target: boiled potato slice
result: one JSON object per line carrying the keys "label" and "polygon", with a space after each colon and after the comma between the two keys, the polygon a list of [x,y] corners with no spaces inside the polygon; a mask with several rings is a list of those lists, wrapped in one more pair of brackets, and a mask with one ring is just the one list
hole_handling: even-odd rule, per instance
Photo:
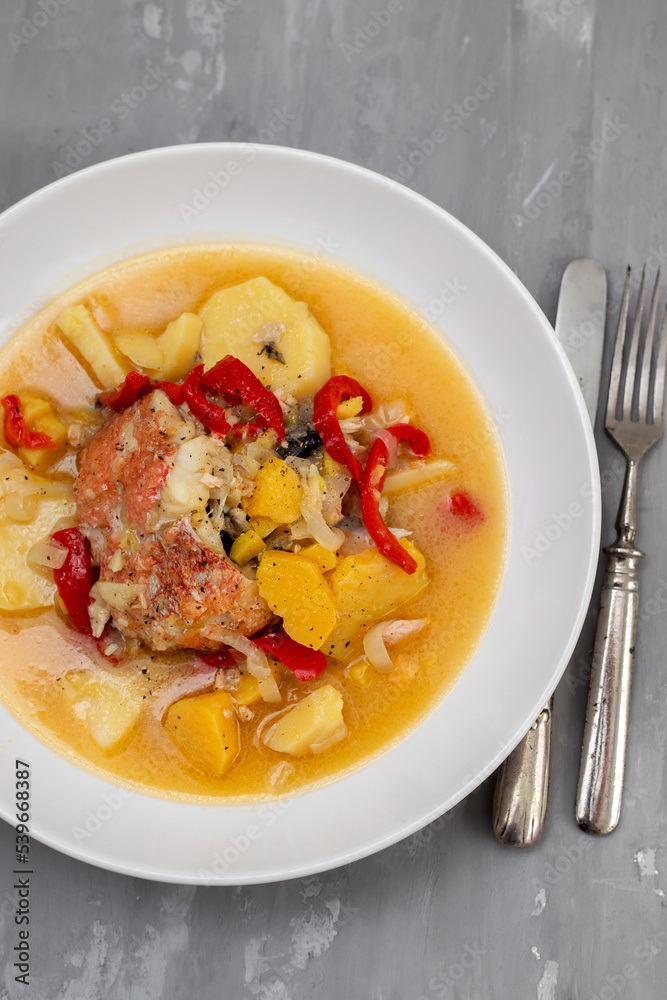
{"label": "boiled potato slice", "polygon": [[76,305],[65,308],[57,319],[56,324],[65,337],[87,364],[98,384],[105,389],[111,389],[123,382],[126,373],[117,360],[110,340],[97,323],[90,311],[83,305]]}
{"label": "boiled potato slice", "polygon": [[227,770],[237,755],[240,747],[239,728],[230,693],[219,690],[213,692],[184,698],[171,705],[166,714],[164,721],[165,732],[193,765],[210,774],[221,775]]}
{"label": "boiled potato slice", "polygon": [[157,340],[147,332],[141,331],[123,331],[116,334],[114,338],[115,343],[121,353],[129,359],[135,367],[152,371],[157,371],[163,367],[163,352]]}
{"label": "boiled potato slice", "polygon": [[349,658],[351,642],[360,635],[362,629],[393,611],[418,594],[428,583],[424,557],[412,542],[404,538],[400,544],[417,560],[417,569],[414,574],[409,574],[385,557],[374,547],[341,559],[331,575],[330,584],[338,613],[338,622],[322,648],[324,653],[339,659]]}
{"label": "boiled potato slice", "polygon": [[268,550],[262,555],[256,575],[259,592],[272,610],[283,619],[283,625],[287,634],[297,642],[314,649],[319,649],[332,631],[336,622],[336,608],[331,590],[318,566],[313,561],[298,554],[276,550]]}
{"label": "boiled potato slice", "polygon": [[279,720],[268,732],[265,742],[269,748],[277,752],[301,755],[310,752],[321,752],[347,736],[347,729],[342,715],[343,701],[338,690],[331,685],[324,685],[305,697],[299,704],[282,716]]}
{"label": "boiled potato slice", "polygon": [[[282,289],[262,276],[214,293],[199,313],[204,324],[201,353],[205,366],[209,368],[226,355],[230,354],[242,360],[263,382],[274,390],[281,389],[298,397],[313,395],[330,376],[330,343],[328,337],[303,302],[296,302]],[[285,329],[274,341],[285,362],[281,363],[262,352],[262,343],[252,339],[265,324],[282,324]]]}
{"label": "boiled potato slice", "polygon": [[[29,566],[26,561],[27,554],[33,545],[49,536],[56,522],[61,518],[74,516],[75,504],[72,498],[56,498],[39,496],[34,498],[36,502],[34,516],[26,523],[20,523],[9,516],[4,499],[0,499],[0,609],[7,611],[21,611],[42,608],[53,604],[56,591],[55,584],[44,575]],[[43,482],[40,477],[30,476],[36,483]],[[27,469],[25,474],[31,476]]]}
{"label": "boiled potato slice", "polygon": [[196,356],[199,351],[202,327],[202,319],[197,315],[190,313],[184,313],[176,320],[170,323],[158,339],[158,344],[163,356],[160,375],[163,380],[183,380],[194,366]]}
{"label": "boiled potato slice", "polygon": [[72,703],[78,715],[82,718],[91,738],[98,748],[106,752],[116,749],[129,736],[137,721],[142,705],[141,695],[136,687],[124,679],[105,672],[94,673],[90,671],[68,673],[66,679],[73,690]]}

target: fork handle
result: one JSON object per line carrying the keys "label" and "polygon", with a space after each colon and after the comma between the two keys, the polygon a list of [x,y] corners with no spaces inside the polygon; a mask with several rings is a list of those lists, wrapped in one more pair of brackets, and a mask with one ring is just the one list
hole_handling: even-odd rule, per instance
{"label": "fork handle", "polygon": [[638,611],[638,564],[644,554],[631,544],[618,541],[604,550],[608,558],[601,596],[593,656],[576,804],[576,820],[587,833],[605,834],[614,830],[620,818],[624,773],[630,699],[631,679]]}

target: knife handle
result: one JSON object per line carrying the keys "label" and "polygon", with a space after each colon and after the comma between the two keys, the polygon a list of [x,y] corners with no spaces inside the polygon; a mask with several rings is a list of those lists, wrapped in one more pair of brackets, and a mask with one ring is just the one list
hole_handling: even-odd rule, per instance
{"label": "knife handle", "polygon": [[531,846],[538,840],[543,830],[547,807],[553,702],[553,697],[542,711],[526,735],[498,770],[494,795],[492,820],[495,835],[499,842],[508,846],[519,847]]}

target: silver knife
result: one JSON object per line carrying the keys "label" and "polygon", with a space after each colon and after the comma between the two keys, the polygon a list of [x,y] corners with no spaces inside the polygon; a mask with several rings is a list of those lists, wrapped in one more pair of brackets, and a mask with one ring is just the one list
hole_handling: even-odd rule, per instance
{"label": "silver knife", "polygon": [[[544,708],[527,734],[498,770],[494,795],[492,820],[495,836],[502,844],[519,847],[530,846],[538,840],[543,830],[547,807],[553,702],[553,696]],[[606,272],[596,260],[580,257],[568,263],[562,278],[555,325],[555,331],[568,356],[579,382],[593,427],[595,423],[600,382],[606,313]]]}

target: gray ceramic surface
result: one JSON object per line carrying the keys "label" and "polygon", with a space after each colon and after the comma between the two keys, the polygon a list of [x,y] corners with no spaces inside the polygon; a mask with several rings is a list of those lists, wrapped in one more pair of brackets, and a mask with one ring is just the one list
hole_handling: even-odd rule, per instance
{"label": "gray ceramic surface", "polygon": [[[613,305],[617,304],[625,264],[665,263],[667,12],[662,0],[515,0],[160,0],[5,0],[0,9],[0,209],[69,171],[139,149],[185,142],[244,139],[300,147],[349,159],[401,180],[459,217],[507,261],[552,319],[563,268],[572,256],[596,256],[608,270]],[[667,582],[666,444],[651,450],[642,469],[638,544],[649,554],[641,568],[642,591],[623,818],[617,831],[603,840],[579,832],[572,818],[594,615],[556,696],[551,799],[543,841],[525,853],[496,845],[490,829],[490,781],[430,828],[387,851],[332,873],[287,883],[241,889],[169,887],[106,873],[33,844],[30,986],[14,981],[13,829],[0,823],[0,998],[45,1000],[338,1000],[345,997],[375,1000],[515,1000],[609,1000],[663,997],[667,968],[667,808],[665,797]],[[619,457],[598,429],[603,483],[604,541],[609,542],[623,473]]]}

